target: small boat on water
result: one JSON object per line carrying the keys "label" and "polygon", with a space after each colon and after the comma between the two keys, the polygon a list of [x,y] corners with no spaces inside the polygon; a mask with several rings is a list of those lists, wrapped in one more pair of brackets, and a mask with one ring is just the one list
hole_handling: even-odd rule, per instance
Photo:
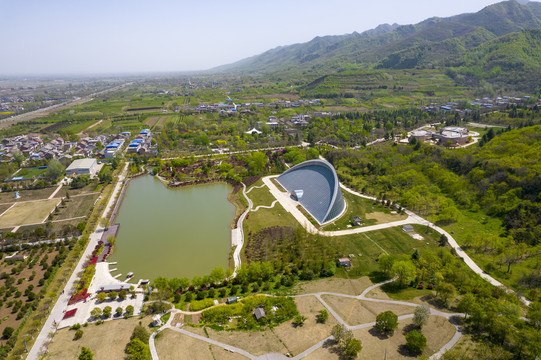
{"label": "small boat on water", "polygon": [[128,274],[127,272],[127,279],[131,278],[135,275],[134,274],[133,272],[129,272]]}

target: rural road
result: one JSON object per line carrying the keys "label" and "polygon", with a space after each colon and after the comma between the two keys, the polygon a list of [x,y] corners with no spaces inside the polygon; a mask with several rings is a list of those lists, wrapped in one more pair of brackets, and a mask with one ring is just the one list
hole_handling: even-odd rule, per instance
{"label": "rural road", "polygon": [[[28,354],[27,359],[34,360],[41,357],[50,339],[50,333],[54,333],[57,325],[63,317],[63,312],[66,308],[71,295],[71,291],[79,277],[79,273],[83,270],[83,266],[87,259],[91,254],[101,237],[103,232],[103,228],[98,222],[96,229],[91,235],[84,253],[80,257],[79,261],[75,269],[72,273],[57,301],[51,310],[50,314],[41,330]],[[120,176],[110,197],[106,207],[101,216],[105,217],[114,204],[117,195],[121,191],[123,183],[127,173],[128,166],[127,162]]]}

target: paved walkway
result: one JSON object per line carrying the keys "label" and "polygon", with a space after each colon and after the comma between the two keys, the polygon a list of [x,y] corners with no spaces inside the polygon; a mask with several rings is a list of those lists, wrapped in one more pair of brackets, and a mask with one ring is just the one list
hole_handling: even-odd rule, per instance
{"label": "paved walkway", "polygon": [[235,233],[236,238],[235,241],[237,246],[236,247],[233,256],[235,269],[231,277],[232,278],[236,277],[237,272],[241,265],[241,260],[240,253],[244,244],[243,222],[250,210],[253,206],[253,202],[251,200],[247,195],[246,190],[246,186],[243,182],[243,194],[247,200],[249,205],[247,209],[243,212],[239,218],[238,222],[238,226]]}
{"label": "paved walkway", "polygon": [[56,194],[60,191],[63,186],[63,183],[60,183],[56,190],[48,197],[49,200],[54,198]]}
{"label": "paved walkway", "polygon": [[[91,254],[101,237],[104,228],[98,223],[95,232],[91,234],[88,244],[79,261],[75,269],[72,273],[56,303],[50,312],[50,314],[41,330],[28,354],[27,358],[32,360],[37,359],[43,354],[50,339],[50,334],[56,331],[57,324],[61,321],[71,295],[71,291],[78,279],[78,274],[83,270],[83,266],[87,259]],[[116,196],[122,188],[122,185],[128,170],[128,162],[119,177],[116,185],[111,195],[104,211],[102,217],[106,215],[114,204]]]}
{"label": "paved walkway", "polygon": [[[251,354],[245,350],[194,333],[180,328],[171,326],[174,315],[178,313],[189,313],[172,308],[168,322],[153,333],[150,338],[149,344],[153,360],[159,360],[155,344],[155,338],[158,333],[166,329],[169,329],[185,335],[242,355],[250,359],[261,360],[279,360],[288,359],[285,355],[273,353],[256,356]],[[322,292],[298,295],[292,297],[306,297],[313,296],[317,298],[321,303],[335,318],[340,323],[350,330],[355,330],[374,327],[376,322],[363,323],[356,325],[349,325],[338,315],[336,311],[321,298],[322,295],[330,295],[356,299],[363,301],[368,301],[386,303],[396,305],[403,305],[415,308],[421,305],[414,303],[401,301],[381,299],[377,299],[366,297],[368,293],[377,287],[395,280],[394,278],[386,281],[373,285],[364,290],[360,295],[355,295],[327,292]],[[462,335],[462,330],[453,320],[454,317],[465,315],[461,313],[447,313],[430,307],[430,316],[440,316],[449,320],[455,326],[456,331],[452,338],[437,352],[430,357],[430,360],[438,360],[444,353],[458,342]],[[323,346],[325,343],[334,339],[331,335],[318,342],[294,357],[293,359],[298,360],[302,359]],[[401,321],[413,318],[414,313],[398,316],[398,320]]]}
{"label": "paved walkway", "polygon": [[[274,176],[268,176],[263,178],[263,182],[268,186],[270,192],[278,200],[285,210],[291,213],[297,220],[308,232],[325,236],[340,236],[361,233],[409,224],[417,224],[427,226],[439,233],[446,236],[449,244],[464,261],[468,267],[487,281],[495,286],[504,288],[508,293],[515,293],[500,282],[484,272],[466,253],[458,244],[454,238],[448,232],[409,210],[404,210],[409,217],[405,220],[369,226],[351,229],[335,231],[319,231],[297,208],[297,203],[291,199],[288,193],[280,191],[271,181]],[[340,184],[342,189],[354,195],[375,201],[374,197],[364,195],[354,191]],[[520,294],[516,294],[525,305],[529,306],[530,301]]]}

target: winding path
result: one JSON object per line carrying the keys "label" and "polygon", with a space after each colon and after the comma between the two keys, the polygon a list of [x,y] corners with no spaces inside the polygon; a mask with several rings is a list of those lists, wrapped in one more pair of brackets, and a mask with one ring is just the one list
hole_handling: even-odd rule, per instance
{"label": "winding path", "polygon": [[[513,290],[507,287],[497,280],[484,272],[466,253],[458,244],[456,240],[445,230],[409,210],[404,210],[409,217],[405,220],[351,229],[335,231],[322,231],[316,228],[296,207],[297,203],[288,196],[287,192],[283,192],[278,189],[270,179],[276,176],[268,176],[263,178],[263,182],[268,186],[270,192],[278,200],[285,210],[292,214],[297,220],[308,232],[325,236],[340,236],[361,233],[409,224],[417,224],[429,227],[437,232],[446,236],[448,240],[448,244],[455,250],[458,256],[462,258],[467,266],[473,271],[491,284],[504,289],[509,293],[515,293]],[[348,188],[340,183],[342,189],[354,195],[371,200],[377,200],[373,197],[364,195]],[[530,306],[530,301],[520,294],[516,293],[518,297],[525,305]]]}
{"label": "winding path", "polygon": [[[193,338],[222,348],[226,350],[238,353],[250,359],[286,359],[287,357],[281,354],[267,354],[260,356],[256,356],[244,350],[194,333],[171,325],[175,313],[191,313],[175,309],[167,311],[172,313],[167,322],[152,334],[149,341],[149,345],[153,360],[159,360],[155,344],[155,338],[157,334],[164,330],[169,329]],[[420,304],[410,302],[370,298],[366,296],[369,292],[378,287],[395,280],[395,278],[371,286],[367,288],[359,295],[353,295],[329,292],[321,292],[298,295],[291,297],[306,297],[313,296],[317,298],[321,303],[335,318],[338,322],[350,330],[356,330],[374,327],[376,322],[363,323],[356,325],[348,325],[337,313],[333,308],[322,299],[321,295],[330,295],[355,299],[359,300],[416,307]],[[452,325],[456,327],[456,331],[452,338],[438,351],[429,357],[430,360],[438,360],[447,350],[451,348],[458,342],[462,335],[462,330],[452,318],[465,315],[461,313],[448,313],[429,307],[431,316],[440,316],[449,320]],[[310,347],[292,358],[298,360],[302,359],[323,346],[327,342],[333,340],[333,336],[329,336]],[[406,314],[397,317],[399,321],[405,320],[413,318],[414,314]],[[227,306],[223,304],[214,306]],[[196,313],[204,311],[202,310]]]}

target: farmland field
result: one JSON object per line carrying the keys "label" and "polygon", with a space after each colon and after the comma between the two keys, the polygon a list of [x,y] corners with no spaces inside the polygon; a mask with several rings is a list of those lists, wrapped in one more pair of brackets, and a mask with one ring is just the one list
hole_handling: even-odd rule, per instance
{"label": "farmland field", "polygon": [[48,200],[42,200],[22,203],[18,203],[1,217],[0,218],[0,228],[12,227],[20,225],[38,223],[42,222],[55,207],[59,203],[59,199],[52,199]]}

